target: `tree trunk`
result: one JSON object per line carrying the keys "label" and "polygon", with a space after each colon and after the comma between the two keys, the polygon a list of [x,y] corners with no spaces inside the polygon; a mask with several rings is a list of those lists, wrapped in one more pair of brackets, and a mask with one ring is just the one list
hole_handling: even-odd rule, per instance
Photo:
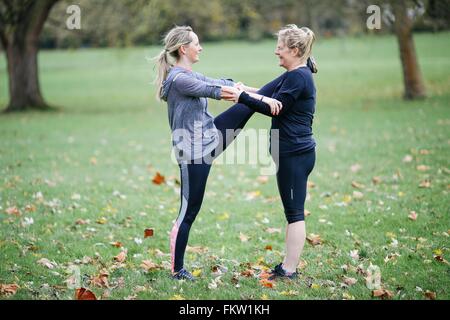
{"label": "tree trunk", "polygon": [[405,90],[404,97],[409,100],[424,98],[426,96],[426,92],[420,68],[417,59],[416,51],[412,31],[413,23],[411,19],[408,15],[407,8],[405,0],[397,0],[393,2],[395,18],[395,31],[399,45],[401,61],[402,64]]}
{"label": "tree trunk", "polygon": [[36,109],[40,110],[51,109],[51,107],[45,103],[40,90],[38,71],[38,40],[44,24],[53,6],[58,0],[40,0],[34,2],[23,11],[22,18],[13,28],[9,28],[10,32],[3,34],[1,38],[5,51],[8,63],[9,86],[10,100],[5,112],[23,111],[29,109]]}

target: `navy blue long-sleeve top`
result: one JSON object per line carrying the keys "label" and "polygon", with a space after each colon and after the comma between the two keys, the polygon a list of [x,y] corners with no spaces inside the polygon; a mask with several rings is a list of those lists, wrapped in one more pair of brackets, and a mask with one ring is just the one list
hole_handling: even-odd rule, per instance
{"label": "navy blue long-sleeve top", "polygon": [[[278,115],[272,115],[268,104],[253,98],[245,92],[240,95],[239,102],[244,104],[259,113],[272,117],[272,124],[271,129],[279,129],[279,152],[280,156],[287,156],[297,154],[305,153],[314,149],[316,145],[312,131],[312,127],[315,109],[316,97],[316,91],[311,71],[308,67],[301,67],[290,71],[286,72],[276,79],[264,86],[260,91],[265,93],[273,90],[271,97],[281,102],[283,106]],[[271,141],[271,147],[274,142]]]}

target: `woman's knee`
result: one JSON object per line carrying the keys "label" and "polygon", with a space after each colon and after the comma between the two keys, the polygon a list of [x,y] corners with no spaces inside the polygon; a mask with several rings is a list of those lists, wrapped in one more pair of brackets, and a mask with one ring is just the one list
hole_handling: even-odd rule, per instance
{"label": "woman's knee", "polygon": [[286,219],[289,225],[290,224],[295,223],[295,222],[304,221],[304,210],[296,209],[285,209],[285,213]]}

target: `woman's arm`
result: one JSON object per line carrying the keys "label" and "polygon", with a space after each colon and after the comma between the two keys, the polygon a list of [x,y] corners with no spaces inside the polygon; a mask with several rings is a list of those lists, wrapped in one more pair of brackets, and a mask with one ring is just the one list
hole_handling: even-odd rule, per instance
{"label": "woman's arm", "polygon": [[181,73],[174,79],[175,88],[184,95],[194,97],[199,97],[212,98],[218,100],[222,99],[222,85],[218,84],[213,84],[200,80],[192,75]]}

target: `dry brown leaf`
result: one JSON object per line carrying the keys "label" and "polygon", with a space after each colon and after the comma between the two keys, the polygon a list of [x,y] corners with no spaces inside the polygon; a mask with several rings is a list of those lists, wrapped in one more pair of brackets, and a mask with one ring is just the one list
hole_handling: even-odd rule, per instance
{"label": "dry brown leaf", "polygon": [[158,171],[152,180],[153,183],[157,185],[161,185],[161,184],[165,183],[165,178],[166,177],[162,176]]}
{"label": "dry brown leaf", "polygon": [[15,283],[13,284],[0,284],[0,295],[11,296],[11,295],[15,295],[17,291],[20,287],[16,284]]}
{"label": "dry brown leaf", "polygon": [[253,277],[254,275],[254,271],[252,269],[248,269],[246,270],[241,272],[241,275],[245,277]]}
{"label": "dry brown leaf", "polygon": [[307,181],[307,188],[310,189],[315,188],[316,186],[316,184],[312,181]]}
{"label": "dry brown leaf", "polygon": [[430,188],[431,186],[431,181],[427,179],[422,181],[421,182],[419,185],[420,188]]}
{"label": "dry brown leaf", "polygon": [[383,181],[382,180],[380,177],[376,176],[372,178],[373,185],[374,184],[379,184]]}
{"label": "dry brown leaf", "polygon": [[97,300],[97,299],[94,293],[91,291],[87,289],[83,288],[80,288],[75,290],[75,300]]}
{"label": "dry brown leaf", "polygon": [[125,250],[123,251],[121,251],[118,255],[114,257],[114,260],[120,263],[124,262],[126,259],[127,255],[127,251]]}
{"label": "dry brown leaf", "polygon": [[307,240],[310,244],[314,246],[322,244],[322,240],[319,235],[311,233],[307,236]]}
{"label": "dry brown leaf", "polygon": [[154,235],[154,229],[152,228],[147,228],[149,229],[145,229],[144,232],[144,238],[151,237]]}
{"label": "dry brown leaf", "polygon": [[78,225],[84,225],[89,223],[87,221],[82,219],[77,219],[79,220],[76,220],[75,224]]}
{"label": "dry brown leaf", "polygon": [[188,245],[186,250],[189,252],[193,253],[197,253],[202,254],[208,252],[209,249],[207,247],[197,246],[192,246],[192,247]]}
{"label": "dry brown leaf", "polygon": [[281,233],[281,228],[270,228],[272,227],[268,228],[267,227],[266,232],[270,234],[275,233]]}
{"label": "dry brown leaf", "polygon": [[420,165],[415,168],[419,171],[427,171],[431,168],[428,166],[424,165]]}
{"label": "dry brown leaf", "polygon": [[5,211],[8,215],[12,215],[19,216],[21,215],[20,210],[16,207],[10,207],[5,210]]}
{"label": "dry brown leaf", "polygon": [[355,181],[351,181],[353,182],[351,183],[352,187],[359,189],[364,189],[365,187],[366,186],[362,184]]}
{"label": "dry brown leaf", "polygon": [[30,212],[35,212],[36,210],[36,206],[34,205],[26,205],[25,207],[25,211]]}
{"label": "dry brown leaf", "polygon": [[436,299],[436,293],[431,291],[427,290],[424,294],[427,299],[434,300]]}
{"label": "dry brown leaf", "polygon": [[394,296],[392,292],[388,290],[384,289],[377,289],[372,291],[372,296],[375,297],[379,297],[383,299],[392,299],[393,295]]}
{"label": "dry brown leaf", "polygon": [[118,241],[114,242],[110,242],[111,245],[117,248],[121,248],[122,247],[122,243]]}
{"label": "dry brown leaf", "polygon": [[270,245],[266,245],[265,250],[270,250],[271,251],[272,250],[272,246]]}
{"label": "dry brown leaf", "polygon": [[311,212],[309,210],[305,209],[304,210],[304,216],[307,217],[311,215]]}
{"label": "dry brown leaf", "polygon": [[102,288],[109,288],[109,285],[108,280],[109,274],[105,272],[97,276],[91,278],[90,280],[90,284]]}
{"label": "dry brown leaf", "polygon": [[140,266],[147,272],[160,269],[162,268],[161,265],[155,263],[149,260],[143,260]]}

